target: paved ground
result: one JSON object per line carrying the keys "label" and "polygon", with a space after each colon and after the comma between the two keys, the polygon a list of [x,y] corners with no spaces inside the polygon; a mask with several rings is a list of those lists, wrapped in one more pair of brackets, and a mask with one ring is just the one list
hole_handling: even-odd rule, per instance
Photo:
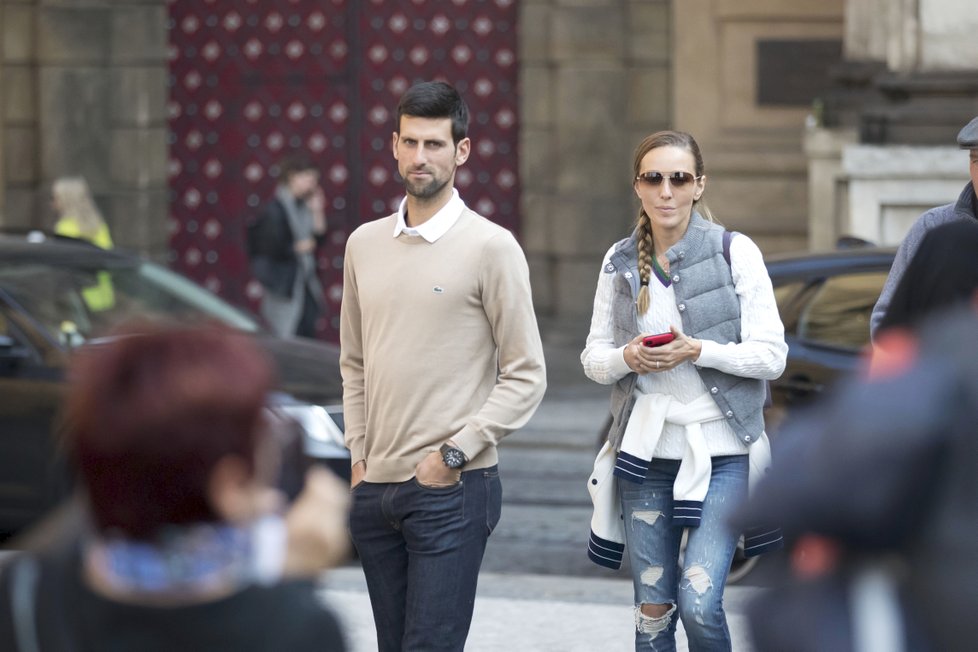
{"label": "paved ground", "polygon": [[[482,573],[472,626],[466,647],[467,652],[623,652],[633,649],[633,620],[631,602],[631,582],[623,578],[605,579],[550,575],[512,575],[497,573]],[[351,566],[331,571],[326,577],[325,599],[343,622],[351,652],[376,652],[376,637],[362,573],[359,567]],[[744,609],[751,596],[762,589],[736,586],[727,588],[725,602],[735,652],[751,651]],[[687,650],[685,635],[680,631],[677,637],[679,651]]]}

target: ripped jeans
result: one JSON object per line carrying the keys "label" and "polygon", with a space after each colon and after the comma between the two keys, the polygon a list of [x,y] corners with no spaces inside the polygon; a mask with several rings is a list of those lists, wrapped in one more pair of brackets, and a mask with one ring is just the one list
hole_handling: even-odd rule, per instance
{"label": "ripped jeans", "polygon": [[[733,455],[712,457],[712,473],[699,527],[690,528],[684,557],[680,568],[680,547],[683,528],[671,525],[673,486],[680,464],[678,460],[653,459],[643,485],[617,478],[625,524],[626,546],[634,582],[636,631],[635,651],[675,652],[676,615],[682,619],[691,652],[731,650],[731,641],[723,606],[723,590],[739,537],[727,524],[727,518],[748,494],[748,455]],[[669,612],[660,619],[641,614],[641,604],[671,605]]]}

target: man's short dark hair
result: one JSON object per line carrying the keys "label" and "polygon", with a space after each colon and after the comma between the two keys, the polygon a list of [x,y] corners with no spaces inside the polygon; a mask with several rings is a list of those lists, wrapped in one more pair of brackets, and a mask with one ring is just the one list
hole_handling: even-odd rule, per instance
{"label": "man's short dark hair", "polygon": [[428,118],[450,118],[452,125],[452,138],[455,145],[466,137],[469,120],[469,110],[461,96],[453,86],[443,81],[419,82],[407,90],[401,98],[397,108],[395,131],[400,134],[401,117],[405,115],[413,117]]}
{"label": "man's short dark hair", "polygon": [[307,171],[314,171],[318,172],[318,168],[306,154],[294,152],[286,155],[277,164],[278,172],[277,176],[280,182],[287,182],[290,177],[295,174]]}

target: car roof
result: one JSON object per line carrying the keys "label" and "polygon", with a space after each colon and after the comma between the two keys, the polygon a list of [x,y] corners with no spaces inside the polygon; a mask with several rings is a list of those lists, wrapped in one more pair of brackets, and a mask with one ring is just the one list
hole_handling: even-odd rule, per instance
{"label": "car roof", "polygon": [[828,251],[787,253],[771,255],[764,258],[770,276],[775,279],[812,277],[826,275],[832,275],[843,272],[884,271],[891,267],[896,251],[896,247],[881,247],[872,246],[839,249]]}
{"label": "car roof", "polygon": [[82,240],[45,234],[41,232],[33,232],[22,235],[0,234],[0,262],[29,262],[49,264],[57,266],[81,266],[96,265],[104,267],[131,267],[138,264],[141,260],[137,255],[116,250],[105,250]]}

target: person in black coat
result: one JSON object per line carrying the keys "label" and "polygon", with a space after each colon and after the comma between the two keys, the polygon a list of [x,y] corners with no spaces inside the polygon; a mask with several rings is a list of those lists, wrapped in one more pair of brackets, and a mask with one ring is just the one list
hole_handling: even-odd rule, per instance
{"label": "person in black coat", "polygon": [[738,518],[743,522],[766,518],[782,527],[791,552],[783,580],[754,602],[750,614],[753,638],[757,652],[791,649],[803,652],[825,650],[973,650],[978,637],[978,560],[974,543],[978,538],[978,439],[974,425],[978,419],[978,287],[974,253],[978,247],[978,223],[958,222],[940,226],[927,233],[897,286],[881,324],[868,374],[842,382],[826,400],[779,432],[772,468]]}
{"label": "person in black coat", "polygon": [[272,199],[263,206],[258,216],[248,227],[247,239],[252,272],[265,289],[261,304],[261,313],[275,334],[284,337],[297,335],[315,338],[317,320],[324,310],[323,290],[317,273],[316,250],[324,239],[327,227],[324,195],[319,183],[319,172],[309,161],[300,157],[286,158],[279,166],[279,184]]}

